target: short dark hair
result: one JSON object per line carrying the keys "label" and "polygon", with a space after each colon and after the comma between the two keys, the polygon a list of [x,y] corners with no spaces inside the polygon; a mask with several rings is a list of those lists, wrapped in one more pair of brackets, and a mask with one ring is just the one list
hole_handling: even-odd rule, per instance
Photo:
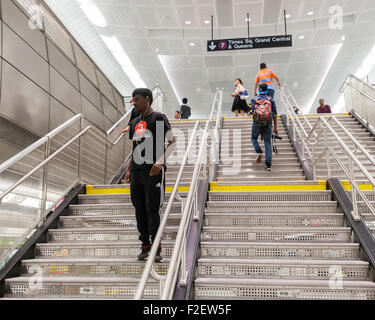
{"label": "short dark hair", "polygon": [[177,110],[174,112],[181,113],[179,112],[181,111]]}
{"label": "short dark hair", "polygon": [[187,98],[183,98],[182,101],[185,105],[188,101],[188,99]]}
{"label": "short dark hair", "polygon": [[259,90],[260,92],[264,92],[268,90],[268,85],[265,83],[261,83],[259,86]]}
{"label": "short dark hair", "polygon": [[265,63],[261,63],[260,65],[260,69],[268,68],[267,67]]}
{"label": "short dark hair", "polygon": [[243,84],[243,83],[241,79],[239,78],[237,78],[236,81],[238,80],[241,84],[242,86]]}
{"label": "short dark hair", "polygon": [[151,90],[147,88],[138,88],[133,91],[132,95],[133,99],[136,95],[142,95],[144,98],[149,97],[150,99],[150,105],[152,105],[153,101],[153,95]]}

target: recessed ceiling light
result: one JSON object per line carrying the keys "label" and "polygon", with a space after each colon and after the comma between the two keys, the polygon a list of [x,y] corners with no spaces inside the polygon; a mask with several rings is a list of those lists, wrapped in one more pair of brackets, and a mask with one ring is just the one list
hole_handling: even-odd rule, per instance
{"label": "recessed ceiling light", "polygon": [[195,47],[195,43],[192,42],[188,44],[193,47],[194,45]]}
{"label": "recessed ceiling light", "polygon": [[287,15],[284,17],[289,18],[292,16],[290,14],[285,14]]}
{"label": "recessed ceiling light", "polygon": [[185,21],[185,25],[186,24],[190,25],[191,23],[191,21]]}
{"label": "recessed ceiling light", "polygon": [[251,18],[246,18],[245,20],[246,22],[251,21]]}
{"label": "recessed ceiling light", "polygon": [[305,37],[306,36],[303,35],[299,36],[299,39],[304,39]]}
{"label": "recessed ceiling light", "polygon": [[341,38],[342,42],[343,41],[347,38],[346,37],[344,34]]}
{"label": "recessed ceiling light", "polygon": [[210,21],[209,20],[205,20],[204,23],[206,24],[210,24]]}
{"label": "recessed ceiling light", "polygon": [[314,11],[310,11],[306,14],[309,15],[313,15],[314,13]]}

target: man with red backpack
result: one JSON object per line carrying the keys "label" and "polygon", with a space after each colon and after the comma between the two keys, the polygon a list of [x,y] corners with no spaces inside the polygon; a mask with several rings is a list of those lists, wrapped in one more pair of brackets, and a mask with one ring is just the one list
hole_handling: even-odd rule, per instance
{"label": "man with red backpack", "polygon": [[277,119],[277,113],[275,101],[268,94],[268,88],[267,84],[263,83],[259,86],[259,95],[255,97],[251,100],[251,107],[253,115],[252,136],[252,143],[257,154],[256,161],[257,163],[261,163],[262,159],[262,150],[259,145],[258,140],[259,134],[264,139],[266,156],[266,171],[272,171],[272,148],[271,144],[272,132],[272,121],[274,124],[274,133],[278,136]]}

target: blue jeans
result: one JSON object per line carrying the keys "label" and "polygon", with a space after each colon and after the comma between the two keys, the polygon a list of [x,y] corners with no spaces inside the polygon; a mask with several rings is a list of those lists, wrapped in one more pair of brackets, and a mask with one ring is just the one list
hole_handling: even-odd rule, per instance
{"label": "blue jeans", "polygon": [[273,100],[274,98],[275,90],[273,89],[268,89],[268,96],[270,96]]}
{"label": "blue jeans", "polygon": [[[264,131],[263,136],[265,145],[266,159],[266,166],[271,166],[272,162],[272,148],[271,144],[272,130],[272,125],[267,126],[269,127],[263,128]],[[253,122],[252,129],[252,136],[251,140],[255,150],[258,153],[262,153],[262,150],[258,142],[258,138],[262,131],[262,128],[258,126],[255,122]]]}

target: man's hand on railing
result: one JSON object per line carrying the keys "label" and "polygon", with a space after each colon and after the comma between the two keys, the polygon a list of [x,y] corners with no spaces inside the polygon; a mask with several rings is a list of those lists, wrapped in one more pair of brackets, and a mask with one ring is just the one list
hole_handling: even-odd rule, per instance
{"label": "man's hand on railing", "polygon": [[163,166],[163,164],[155,163],[151,169],[150,172],[150,176],[157,176],[160,172]]}
{"label": "man's hand on railing", "polygon": [[128,126],[121,132],[125,133],[129,132],[130,128],[130,126]]}

